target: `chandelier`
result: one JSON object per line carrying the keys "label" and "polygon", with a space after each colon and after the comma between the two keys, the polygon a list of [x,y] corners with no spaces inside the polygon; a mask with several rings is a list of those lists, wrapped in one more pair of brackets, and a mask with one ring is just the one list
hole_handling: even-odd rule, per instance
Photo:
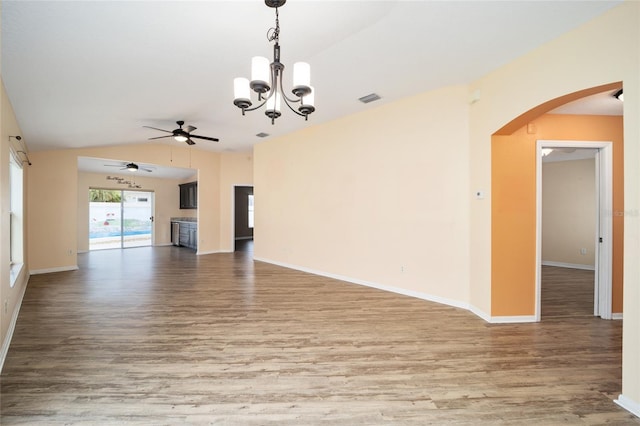
{"label": "chandelier", "polygon": [[[308,120],[308,115],[315,111],[314,102],[314,91],[310,83],[310,67],[308,63],[302,62],[296,62],[293,66],[293,87],[292,92],[295,97],[288,97],[284,90],[282,80],[284,66],[280,61],[280,53],[279,36],[280,30],[278,8],[285,4],[287,0],[264,0],[268,7],[275,8],[276,22],[275,28],[270,28],[267,33],[268,42],[274,42],[273,51],[273,60],[270,64],[268,59],[264,57],[252,57],[251,81],[242,77],[234,79],[234,104],[241,109],[244,116],[246,111],[254,111],[266,105],[265,114],[270,118],[273,126],[276,118],[281,117],[281,104],[283,100],[289,109],[299,116],[303,116]],[[252,107],[250,91],[253,90],[257,95],[258,105]]]}

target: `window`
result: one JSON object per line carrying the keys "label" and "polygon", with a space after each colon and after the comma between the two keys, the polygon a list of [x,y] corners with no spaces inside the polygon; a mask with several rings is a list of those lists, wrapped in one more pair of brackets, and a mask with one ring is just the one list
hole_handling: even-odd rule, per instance
{"label": "window", "polygon": [[10,191],[10,254],[11,276],[10,285],[13,287],[23,263],[23,232],[24,228],[23,211],[23,173],[22,164],[17,157],[17,154],[12,151],[9,167]]}
{"label": "window", "polygon": [[248,195],[248,225],[249,229],[254,227],[254,196],[252,195]]}

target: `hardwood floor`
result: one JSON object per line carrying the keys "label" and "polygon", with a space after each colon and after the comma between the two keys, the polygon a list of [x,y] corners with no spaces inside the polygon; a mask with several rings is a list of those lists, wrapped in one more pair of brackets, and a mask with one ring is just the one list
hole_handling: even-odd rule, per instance
{"label": "hardwood floor", "polygon": [[235,251],[237,251],[253,253],[253,249],[254,241],[253,239],[237,239],[239,240],[235,240]]}
{"label": "hardwood floor", "polygon": [[542,266],[541,277],[542,290],[541,293],[541,314],[542,320],[552,317],[585,316],[593,316],[594,312],[594,271],[548,266]]}
{"label": "hardwood floor", "polygon": [[92,252],[79,256],[81,270],[32,276],[1,377],[1,421],[3,425],[121,424],[172,425],[177,424],[276,425],[435,424],[477,425],[640,424],[640,420],[613,403],[621,384],[621,321],[604,321],[589,316],[553,317],[536,324],[490,325],[467,311],[253,261],[247,252],[196,256],[192,251],[171,247],[145,248]]}

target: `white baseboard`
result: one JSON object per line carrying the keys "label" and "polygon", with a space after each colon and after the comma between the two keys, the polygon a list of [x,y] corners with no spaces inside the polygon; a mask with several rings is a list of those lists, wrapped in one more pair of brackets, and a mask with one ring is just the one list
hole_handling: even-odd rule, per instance
{"label": "white baseboard", "polygon": [[623,313],[612,313],[612,320],[623,320]]}
{"label": "white baseboard", "polygon": [[595,267],[592,265],[576,264],[560,262],[548,261],[542,261],[541,264],[543,266],[549,266],[566,268],[586,270],[595,271]]}
{"label": "white baseboard", "polygon": [[77,270],[80,268],[76,265],[72,265],[74,266],[66,266],[51,268],[42,269],[30,270],[30,275],[44,274],[47,273],[60,272]]}
{"label": "white baseboard", "polygon": [[536,322],[535,316],[503,316],[493,317],[476,307],[460,301],[411,290],[385,285],[336,274],[329,273],[295,265],[256,257],[254,260],[313,274],[369,287],[424,300],[467,310],[489,323],[523,323]]}
{"label": "white baseboard", "polygon": [[469,311],[474,314],[476,315],[485,321],[489,323],[491,323],[491,315],[473,305],[469,305]]}
{"label": "white baseboard", "polygon": [[525,315],[521,316],[492,316],[490,322],[495,324],[518,323],[526,323],[537,322],[535,315]]}
{"label": "white baseboard", "polygon": [[233,251],[215,250],[211,251],[198,251],[197,250],[196,255],[206,255],[210,254],[227,253],[233,253]]}
{"label": "white baseboard", "polygon": [[0,372],[2,371],[4,364],[14,332],[21,306],[28,283],[28,278],[23,286],[18,298],[16,305],[14,309],[8,329],[4,340],[0,349]]}
{"label": "white baseboard", "polygon": [[356,284],[390,292],[450,306],[467,310],[471,310],[468,304],[455,300],[416,291],[381,284],[354,278],[337,274],[329,273],[295,265],[284,263],[262,258],[254,258],[254,260],[272,264],[283,267],[309,273],[316,275]]}
{"label": "white baseboard", "polygon": [[537,322],[537,321],[535,316],[492,316],[485,312],[474,306],[470,306],[469,310],[473,313],[489,323],[497,324],[518,323],[524,323]]}
{"label": "white baseboard", "polygon": [[640,417],[640,403],[639,403],[628,398],[621,394],[620,393],[619,398],[613,401],[626,410],[638,417]]}

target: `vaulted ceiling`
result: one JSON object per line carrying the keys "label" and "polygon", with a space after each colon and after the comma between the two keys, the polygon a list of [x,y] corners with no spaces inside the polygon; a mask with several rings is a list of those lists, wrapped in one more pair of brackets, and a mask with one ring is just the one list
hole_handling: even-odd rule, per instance
{"label": "vaulted ceiling", "polygon": [[[274,24],[275,13],[261,1],[2,1],[2,76],[29,150],[38,150],[142,143],[162,133],[142,126],[173,130],[177,119],[199,128],[196,133],[220,138],[220,142],[197,141],[197,148],[221,151],[244,151],[261,141],[255,134],[282,135],[302,127],[331,120],[417,93],[445,86],[468,83],[606,11],[621,1],[317,1],[289,0],[280,10],[282,60],[285,65],[285,87],[290,87],[292,62],[310,62],[317,109],[307,122],[286,110],[273,126],[260,110],[243,116],[233,104],[233,77],[250,77],[250,57],[257,55],[271,57],[271,46],[265,35]],[[366,106],[357,98],[375,92],[383,98]],[[178,144],[170,138],[160,140]]]}

